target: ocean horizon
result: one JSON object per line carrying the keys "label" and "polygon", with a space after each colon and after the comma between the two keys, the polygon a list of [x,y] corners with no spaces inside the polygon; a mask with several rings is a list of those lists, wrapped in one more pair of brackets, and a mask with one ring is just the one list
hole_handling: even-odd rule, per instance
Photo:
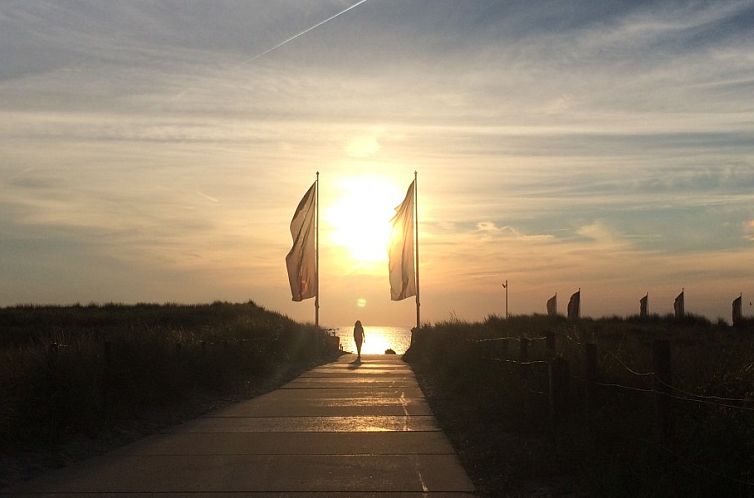
{"label": "ocean horizon", "polygon": [[[364,326],[365,336],[364,342],[362,346],[362,354],[384,354],[386,349],[392,349],[399,355],[405,353],[410,344],[411,334],[411,327],[375,326]],[[353,325],[341,326],[331,328],[340,339],[340,343],[343,350],[355,353],[356,349],[355,343],[353,339]]]}

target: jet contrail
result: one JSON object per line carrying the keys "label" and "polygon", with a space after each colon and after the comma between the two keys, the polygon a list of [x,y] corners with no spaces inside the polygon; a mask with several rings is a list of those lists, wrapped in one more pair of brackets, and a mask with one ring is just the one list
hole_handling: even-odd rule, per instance
{"label": "jet contrail", "polygon": [[368,0],[361,0],[356,3],[343,10],[320,22],[292,36],[270,48],[246,60],[241,64],[246,64],[254,61],[262,57],[296,39],[328,22],[353,9],[366,2]]}
{"label": "jet contrail", "polygon": [[[312,26],[292,36],[268,49],[245,60],[232,67],[233,69],[237,69],[258,59],[280,48],[290,42],[334,19],[351,10],[367,2],[369,0],[359,0],[359,1],[343,10]],[[167,101],[173,103],[183,98],[191,89],[187,88],[178,93],[172,98]]]}

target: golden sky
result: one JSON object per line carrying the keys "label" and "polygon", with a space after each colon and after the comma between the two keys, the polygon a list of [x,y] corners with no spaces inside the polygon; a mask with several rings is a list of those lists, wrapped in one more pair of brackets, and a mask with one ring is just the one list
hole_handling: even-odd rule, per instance
{"label": "golden sky", "polygon": [[300,198],[321,171],[321,323],[334,326],[360,319],[368,324],[412,325],[413,301],[390,302],[384,242],[387,221],[418,170],[423,319],[433,321],[457,316],[473,320],[504,311],[503,280],[509,279],[512,313],[544,312],[545,300],[557,291],[563,308],[569,294],[581,287],[584,315],[636,314],[639,298],[649,291],[651,312],[670,313],[674,296],[685,287],[687,311],[729,318],[731,300],[743,291],[748,315],[754,289],[754,7],[750,2],[518,2],[427,0],[370,0],[282,45],[287,40],[357,3],[332,0],[125,2],[27,0],[0,3],[0,303],[253,301],[298,319],[313,320],[312,302],[291,303],[284,261],[291,242],[287,225]]}

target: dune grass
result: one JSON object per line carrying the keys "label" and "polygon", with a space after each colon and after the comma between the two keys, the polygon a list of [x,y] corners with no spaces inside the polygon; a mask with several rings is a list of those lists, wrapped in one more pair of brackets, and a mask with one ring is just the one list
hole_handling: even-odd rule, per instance
{"label": "dune grass", "polygon": [[265,310],[252,302],[237,304],[215,302],[209,305],[145,304],[132,305],[19,306],[0,309],[0,460],[0,485],[34,474],[22,460],[29,460],[30,465],[42,468],[65,462],[72,443],[81,446],[81,441],[112,441],[116,444],[198,414],[226,400],[246,398],[275,387],[312,366],[333,358],[338,352],[327,332],[310,325],[299,324],[279,314]]}
{"label": "dune grass", "polygon": [[[754,330],[749,323],[737,329],[693,315],[679,321],[670,317],[585,319],[574,321],[537,315],[513,317],[507,320],[493,316],[480,323],[451,321],[417,329],[406,358],[414,367],[436,415],[453,442],[478,488],[490,495],[568,494],[573,492],[601,496],[752,496],[754,488],[745,483],[754,481],[754,411],[754,403],[694,397],[690,394],[750,400],[754,397]],[[483,341],[503,337],[540,337],[554,331],[557,355],[567,360],[569,368],[569,391],[566,409],[561,415],[559,428],[553,432],[548,393],[547,362],[524,366],[500,360],[518,360],[519,341]],[[665,337],[671,342],[674,395],[672,406],[675,428],[672,440],[663,443],[657,432],[653,380],[652,371],[652,341]],[[599,382],[618,386],[594,386],[594,405],[587,422],[583,355],[584,341],[597,343]],[[544,340],[529,342],[529,359],[547,359]]]}

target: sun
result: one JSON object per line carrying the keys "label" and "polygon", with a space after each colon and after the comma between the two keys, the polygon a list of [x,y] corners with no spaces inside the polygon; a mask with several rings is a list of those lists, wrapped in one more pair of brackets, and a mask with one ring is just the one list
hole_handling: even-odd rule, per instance
{"label": "sun", "polygon": [[353,260],[360,263],[373,263],[387,260],[387,249],[391,231],[390,220],[394,213],[395,206],[400,203],[400,190],[385,178],[377,176],[361,176],[345,179],[339,184],[340,194],[329,206],[323,206],[323,220],[330,231],[330,244],[344,248]]}

